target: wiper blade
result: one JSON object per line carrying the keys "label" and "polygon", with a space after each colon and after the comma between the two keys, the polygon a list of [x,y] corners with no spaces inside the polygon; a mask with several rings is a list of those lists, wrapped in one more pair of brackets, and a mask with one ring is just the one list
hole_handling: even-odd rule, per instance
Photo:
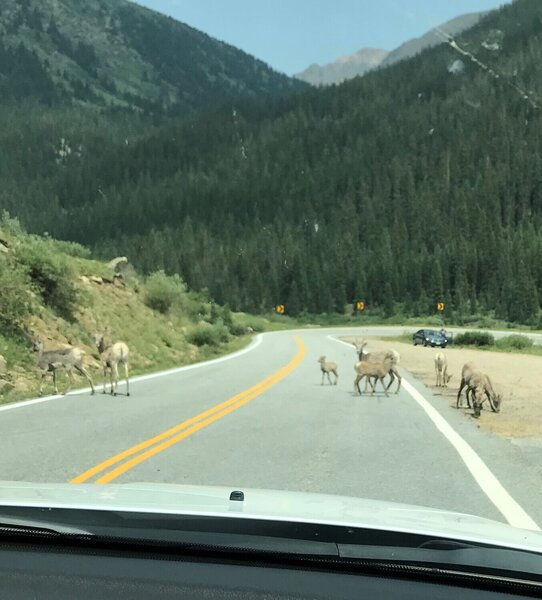
{"label": "wiper blade", "polygon": [[93,533],[83,529],[66,525],[52,521],[45,521],[33,519],[19,518],[13,518],[0,515],[0,538],[3,533],[37,534],[48,535],[66,535],[89,536],[94,536]]}

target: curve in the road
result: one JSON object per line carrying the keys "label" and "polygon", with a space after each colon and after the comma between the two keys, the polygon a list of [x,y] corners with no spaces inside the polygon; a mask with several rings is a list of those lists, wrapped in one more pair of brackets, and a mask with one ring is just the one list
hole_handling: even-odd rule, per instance
{"label": "curve in the road", "polygon": [[[191,418],[104,461],[72,479],[69,483],[82,483],[87,482],[95,476],[101,475],[94,483],[101,484],[109,483],[146,460],[180,442],[200,430],[246,404],[279,382],[295,370],[304,359],[307,348],[299,336],[294,336],[299,350],[292,360],[280,369],[255,385],[212,408]],[[133,457],[125,462],[121,462],[132,456]],[[114,464],[116,467],[108,471]]]}

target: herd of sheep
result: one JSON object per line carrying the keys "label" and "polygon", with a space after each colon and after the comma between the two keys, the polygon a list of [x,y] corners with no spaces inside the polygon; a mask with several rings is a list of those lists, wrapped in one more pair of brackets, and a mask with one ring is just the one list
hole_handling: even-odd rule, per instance
{"label": "herd of sheep", "polygon": [[[367,340],[355,340],[354,345],[358,359],[354,366],[356,375],[354,383],[354,393],[361,396],[360,382],[365,379],[365,394],[370,384],[372,393],[376,392],[376,384],[380,382],[386,396],[393,382],[397,379],[396,394],[400,390],[402,379],[397,367],[400,359],[399,353],[394,350],[375,352],[366,352]],[[84,350],[75,346],[45,350],[42,339],[35,339],[32,344],[37,356],[37,365],[41,372],[39,395],[42,395],[44,378],[51,373],[55,395],[59,393],[56,380],[57,370],[64,370],[68,377],[68,386],[64,393],[69,392],[73,383],[73,370],[87,378],[93,395],[95,390],[92,379],[83,364]],[[499,412],[502,400],[501,395],[495,393],[490,377],[478,369],[474,363],[468,362],[462,367],[460,387],[457,394],[456,407],[462,406],[462,393],[464,389],[469,408],[473,409],[474,416],[479,418],[484,403],[487,399],[493,412]],[[103,393],[106,393],[106,377],[110,374],[110,393],[116,396],[117,390],[119,365],[123,365],[126,382],[126,395],[130,396],[128,371],[129,353],[128,346],[123,342],[108,343],[102,334],[95,334],[94,343],[100,356],[104,379]],[[436,387],[447,387],[452,375],[448,373],[448,366],[446,356],[443,352],[437,352],[434,358]],[[336,385],[339,377],[337,364],[326,360],[324,355],[318,359],[322,375],[322,386],[327,375],[329,384]],[[390,379],[386,386],[384,380],[389,375]],[[334,376],[333,382],[330,375]]]}
{"label": "herd of sheep", "polygon": [[[61,370],[65,371],[68,377],[68,385],[65,394],[69,392],[73,383],[73,370],[85,377],[90,385],[92,395],[95,391],[93,380],[83,365],[84,349],[74,346],[45,350],[43,340],[38,338],[32,340],[33,348],[37,356],[37,365],[41,373],[39,395],[42,396],[44,379],[51,373],[53,380],[54,393],[59,394],[56,381],[57,371]],[[129,376],[128,372],[129,350],[127,345],[123,342],[107,343],[102,334],[94,334],[94,341],[96,348],[99,353],[104,376],[103,393],[106,393],[106,380],[108,371],[110,376],[110,394],[117,395],[118,373],[118,366],[123,364],[126,382],[126,395],[129,396]]]}
{"label": "herd of sheep", "polygon": [[[400,358],[399,352],[393,350],[374,352],[366,352],[367,341],[357,340],[354,344],[358,358],[354,366],[356,377],[354,383],[354,393],[361,396],[360,382],[365,379],[365,393],[367,393],[368,383],[371,387],[371,393],[376,392],[376,384],[380,381],[386,395],[394,380],[399,380],[395,394],[399,392],[402,380],[397,368]],[[480,371],[473,362],[467,362],[462,369],[460,386],[457,394],[456,405],[458,409],[463,403],[462,392],[465,391],[468,406],[473,409],[474,416],[479,418],[484,403],[487,399],[493,412],[499,412],[502,399],[501,395],[495,393],[492,383],[488,375]],[[448,373],[448,367],[446,355],[442,352],[437,352],[434,358],[435,374],[437,387],[447,387],[452,375]],[[336,363],[327,361],[325,356],[321,356],[318,360],[322,375],[322,386],[326,376],[330,384],[336,385],[338,381],[338,367]],[[384,382],[386,375],[390,375],[390,380],[386,387]],[[334,381],[331,380],[331,374],[334,374]]]}

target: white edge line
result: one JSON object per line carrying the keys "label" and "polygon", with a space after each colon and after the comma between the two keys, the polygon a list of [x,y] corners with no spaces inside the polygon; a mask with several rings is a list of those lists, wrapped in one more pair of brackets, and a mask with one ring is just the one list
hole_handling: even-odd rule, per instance
{"label": "white edge line", "polygon": [[[470,445],[457,433],[443,416],[424,398],[422,394],[404,378],[402,386],[424,411],[436,427],[454,448],[481,489],[506,519],[510,525],[520,528],[540,531],[539,526],[512,497]],[[331,340],[350,346],[351,344],[328,335]]]}
{"label": "white edge line", "polygon": [[[263,338],[262,334],[258,334],[247,347],[225,356],[209,360],[167,370],[131,378],[129,382],[138,382],[171,375],[216,364],[236,358],[254,350],[262,343]],[[16,402],[0,406],[0,412],[10,410],[21,408],[33,405],[78,395],[87,394],[92,390],[88,387],[73,391],[66,395],[54,395],[18,402]]]}

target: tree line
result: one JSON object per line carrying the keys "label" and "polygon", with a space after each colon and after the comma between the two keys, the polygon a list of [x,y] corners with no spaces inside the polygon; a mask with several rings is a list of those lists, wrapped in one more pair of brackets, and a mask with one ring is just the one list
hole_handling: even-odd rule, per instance
{"label": "tree line", "polygon": [[[217,302],[256,313],[283,302],[291,314],[344,311],[344,306],[358,298],[391,314],[400,307],[411,315],[432,313],[437,299],[459,313],[491,312],[510,321],[538,323],[542,285],[542,121],[535,99],[542,97],[538,66],[542,60],[542,32],[532,24],[542,19],[542,6],[535,0],[520,0],[493,13],[457,41],[473,51],[485,69],[444,45],[423,52],[417,57],[344,84],[280,97],[240,101],[182,119],[157,123],[105,114],[91,118],[70,108],[61,128],[43,107],[26,114],[25,143],[18,160],[8,159],[18,177],[0,167],[10,208],[30,229],[86,244],[104,257],[127,254],[140,270],[179,273],[193,289],[206,289]],[[54,150],[61,130],[72,145],[82,145],[83,151],[60,159]],[[483,42],[496,31],[502,32],[502,45],[487,51]],[[0,138],[18,135],[10,127]],[[499,73],[499,79],[488,74],[487,68]],[[529,102],[520,91],[529,90]]]}

